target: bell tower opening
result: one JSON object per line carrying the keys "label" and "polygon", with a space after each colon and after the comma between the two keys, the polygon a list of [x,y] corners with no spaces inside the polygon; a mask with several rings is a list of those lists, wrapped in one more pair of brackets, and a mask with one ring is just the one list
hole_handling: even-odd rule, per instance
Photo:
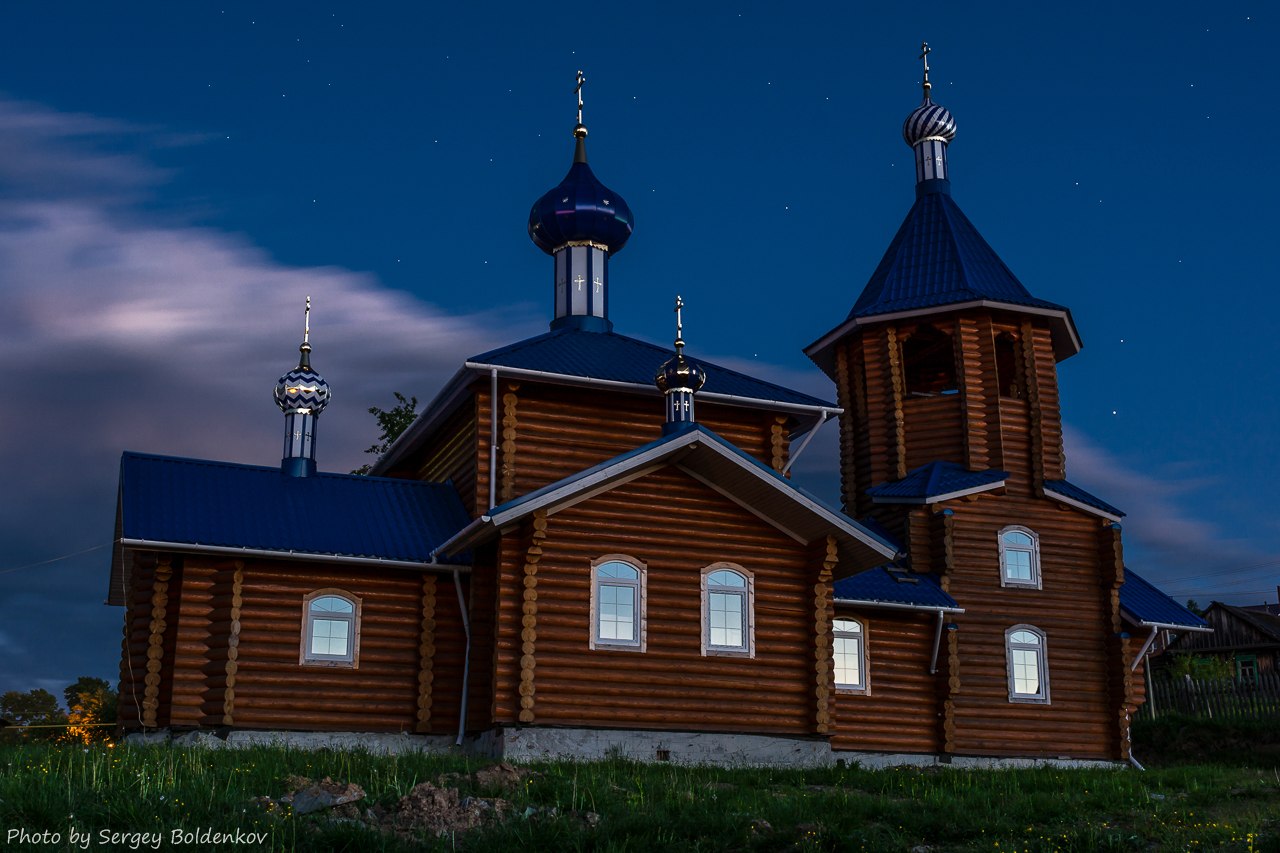
{"label": "bell tower opening", "polygon": [[931,325],[921,325],[903,339],[902,346],[902,357],[904,389],[908,396],[935,396],[957,393],[956,371],[954,343],[951,335]]}
{"label": "bell tower opening", "polygon": [[999,396],[1024,400],[1026,388],[1025,368],[1018,339],[1012,334],[1007,332],[999,332],[994,339],[994,345]]}

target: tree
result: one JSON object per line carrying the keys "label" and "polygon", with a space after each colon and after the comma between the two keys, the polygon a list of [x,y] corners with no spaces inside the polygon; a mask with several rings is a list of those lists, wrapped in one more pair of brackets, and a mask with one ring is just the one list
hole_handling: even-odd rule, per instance
{"label": "tree", "polygon": [[[367,411],[375,417],[381,431],[380,442],[369,447],[365,452],[381,457],[395,440],[416,419],[417,396],[406,399],[400,392],[393,392],[398,404],[387,411],[372,405]],[[368,475],[373,464],[367,464],[352,471],[353,474]]]}
{"label": "tree", "polygon": [[[65,725],[67,720],[54,695],[43,689],[34,689],[26,692],[10,691],[0,695],[0,716],[16,726],[58,726]],[[6,736],[13,737],[44,739],[51,739],[61,733],[55,728],[6,730]]]}
{"label": "tree", "polygon": [[116,722],[117,694],[104,679],[83,676],[63,691],[68,709],[68,727],[59,739],[65,741],[86,744],[97,741],[110,740],[111,727],[103,724]]}
{"label": "tree", "polygon": [[1195,615],[1203,618],[1205,612],[1195,599],[1188,599],[1186,603],[1186,609]]}

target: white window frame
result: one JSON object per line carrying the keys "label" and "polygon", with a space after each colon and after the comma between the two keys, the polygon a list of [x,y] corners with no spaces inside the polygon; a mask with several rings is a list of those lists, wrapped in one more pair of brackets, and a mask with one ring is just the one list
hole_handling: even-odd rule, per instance
{"label": "white window frame", "polygon": [[[647,645],[647,564],[633,557],[622,554],[608,554],[591,561],[591,595],[589,633],[589,648],[596,649],[645,652]],[[635,590],[635,605],[634,640],[605,639],[600,637],[600,591],[602,586],[628,587]],[[611,579],[601,579],[597,570],[603,565],[616,562],[626,565],[637,572],[637,580]]]}
{"label": "white window frame", "polygon": [[[864,620],[851,617],[837,616],[832,623],[832,669],[833,683],[839,693],[869,694],[869,681],[867,667],[868,658],[867,651],[867,625]],[[843,683],[838,680],[839,667],[837,665],[839,640],[856,640],[857,644],[856,654],[859,677],[859,683]],[[851,624],[854,628],[844,627]]]}
{"label": "white window frame", "polygon": [[[703,656],[733,656],[755,658],[754,574],[735,563],[718,562],[705,567],[701,573],[701,647]],[[710,606],[712,593],[741,595],[743,645],[731,646],[715,645],[711,643]],[[710,575],[720,571],[729,571],[744,579],[744,586],[738,587],[713,585],[709,581]]]}
{"label": "white window frame", "polygon": [[[1039,704],[1050,704],[1047,640],[1045,632],[1029,624],[1018,624],[1005,631],[1005,643],[1009,699],[1010,703]],[[1014,674],[1014,651],[1035,651],[1038,679],[1038,691],[1034,694],[1017,692]],[[1015,643],[1012,638],[1014,634],[1022,631],[1028,632],[1039,638],[1036,644]]]}
{"label": "white window frame", "polygon": [[[1000,581],[1002,587],[1029,588],[1042,589],[1042,576],[1040,562],[1040,540],[1036,532],[1022,525],[1009,525],[999,531],[998,537]],[[1029,553],[1031,578],[1027,580],[1010,577],[1006,556],[1007,551]],[[1029,549],[1019,546],[1008,545],[1005,541],[1006,534],[1015,532],[1029,537],[1032,541]]]}
{"label": "white window frame", "polygon": [[[327,588],[313,591],[304,596],[302,604],[302,626],[300,642],[299,665],[318,666],[358,669],[360,652],[361,598],[345,590],[333,588]],[[311,649],[316,615],[310,610],[316,599],[334,597],[344,600],[352,606],[351,614],[326,614],[323,618],[328,621],[345,621],[349,624],[348,633],[348,653],[342,656],[312,653]]]}

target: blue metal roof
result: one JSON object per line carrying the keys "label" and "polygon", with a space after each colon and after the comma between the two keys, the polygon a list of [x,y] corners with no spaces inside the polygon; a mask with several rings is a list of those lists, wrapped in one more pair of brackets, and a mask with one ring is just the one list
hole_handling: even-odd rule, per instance
{"label": "blue metal roof", "polygon": [[[457,493],[450,484],[328,473],[299,478],[282,474],[279,468],[150,455],[126,452],[122,457],[120,486],[121,538],[133,540],[414,562],[430,562],[432,549],[471,521]],[[465,564],[467,555],[460,555],[455,561]]]}
{"label": "blue metal roof", "polygon": [[947,193],[935,192],[919,196],[849,315],[849,319],[968,302],[982,299],[1064,312],[1064,307],[1032,296],[1008,268]]}
{"label": "blue metal roof", "polygon": [[935,461],[911,470],[902,480],[880,484],[867,489],[866,493],[878,502],[889,503],[926,503],[945,498],[950,495],[966,494],[998,486],[1008,477],[1008,472],[992,469],[979,472],[972,472],[955,463],[947,461]]}
{"label": "blue metal roof", "polygon": [[1123,611],[1135,622],[1142,623],[1200,628],[1208,627],[1208,623],[1178,603],[1132,570],[1125,567],[1125,581],[1120,590],[1120,601]]}
{"label": "blue metal roof", "polygon": [[1044,488],[1070,500],[1098,510],[1111,516],[1124,517],[1124,512],[1086,491],[1065,480],[1045,480]]}
{"label": "blue metal roof", "polygon": [[878,603],[932,610],[962,610],[957,602],[943,590],[934,576],[930,574],[918,573],[890,566],[880,566],[834,582],[835,602],[846,601],[864,603]]}
{"label": "blue metal roof", "polygon": [[[564,327],[475,356],[468,360],[468,366],[494,366],[538,371],[565,376],[629,383],[654,387],[655,372],[673,355],[671,350],[612,332],[602,332]],[[699,358],[698,362],[706,371],[707,379],[701,393],[704,397],[718,394],[807,407],[835,407],[833,403],[757,379]]]}

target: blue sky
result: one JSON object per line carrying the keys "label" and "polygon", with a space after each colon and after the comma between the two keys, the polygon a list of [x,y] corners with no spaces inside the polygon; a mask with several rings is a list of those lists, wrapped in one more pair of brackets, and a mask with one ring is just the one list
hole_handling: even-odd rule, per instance
{"label": "blue sky", "polygon": [[[685,296],[688,351],[830,398],[832,388],[800,351],[846,314],[913,200],[912,155],[899,136],[902,118],[919,102],[919,41],[931,42],[935,99],[953,111],[960,131],[949,153],[955,199],[1033,294],[1071,307],[1086,349],[1060,366],[1069,477],[1125,510],[1127,561],[1181,599],[1275,602],[1280,572],[1276,437],[1277,403],[1274,138],[1276,15],[1267,4],[812,4],[784,13],[777,4],[388,4],[367,8],[328,4],[140,3],[119,7],[76,2],[0,6],[0,470],[7,472],[0,511],[0,688],[62,685],[83,673],[115,678],[122,612],[104,605],[119,453],[129,449],[276,465],[282,425],[268,388],[295,360],[304,296],[313,296],[314,362],[336,389],[318,432],[321,468],[350,470],[375,435],[367,406],[389,404],[394,389],[428,400],[466,356],[543,331],[550,317],[551,263],[525,235],[529,204],[562,177],[570,162],[574,72],[583,68],[592,167],[635,211],[636,234],[611,265],[611,313],[619,332],[667,342],[674,294]],[[835,428],[827,427],[797,467],[804,483],[834,498]]]}

